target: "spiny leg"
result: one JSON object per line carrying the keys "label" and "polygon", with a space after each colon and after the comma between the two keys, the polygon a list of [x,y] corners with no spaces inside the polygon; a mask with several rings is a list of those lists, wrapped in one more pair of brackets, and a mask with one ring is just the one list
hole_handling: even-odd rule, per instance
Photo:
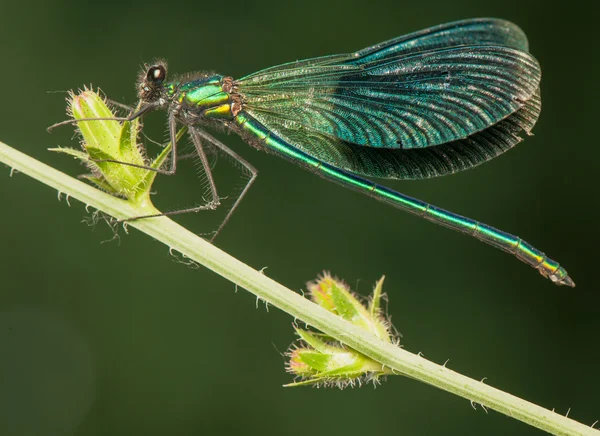
{"label": "spiny leg", "polygon": [[191,138],[201,162],[209,184],[211,196],[211,200],[207,204],[213,204],[215,209],[220,205],[220,203],[217,191],[216,185],[213,178],[211,166],[206,154],[204,147],[202,143],[201,138],[198,134],[196,129],[190,129]]}
{"label": "spiny leg", "polygon": [[222,222],[210,240],[212,242],[220,232],[231,217],[233,213],[257,177],[258,172],[255,167],[238,154],[232,150],[223,143],[211,135],[204,131],[190,126],[190,130],[192,133],[192,137],[195,135],[209,142],[216,147],[224,152],[244,167],[250,173],[250,177],[238,196]]}
{"label": "spiny leg", "polygon": [[[197,212],[203,210],[215,210],[220,204],[220,202],[216,186],[212,172],[211,164],[209,161],[202,143],[201,138],[198,134],[198,130],[190,128],[190,134],[197,153],[193,153],[182,156],[181,159],[187,158],[193,156],[198,156],[202,165],[203,170],[206,175],[210,190],[210,200],[205,205],[173,211],[169,211],[155,216],[166,216]],[[146,217],[138,217],[137,219]]]}
{"label": "spiny leg", "polygon": [[135,107],[122,103],[112,99],[106,98],[106,102],[112,105],[121,109],[129,111],[131,113],[135,112]]}
{"label": "spiny leg", "polygon": [[171,216],[208,210],[215,210],[220,204],[220,203],[210,164],[203,147],[200,134],[198,136],[198,130],[190,128],[190,133],[192,140],[197,152],[196,154],[199,158],[208,181],[210,189],[210,200],[204,205],[172,211],[168,211],[163,213],[133,217],[118,221],[120,222],[128,222],[148,218],[163,216]]}
{"label": "spiny leg", "polygon": [[136,217],[124,220],[129,221],[160,216],[170,216],[215,209],[220,205],[220,203],[210,164],[205,152],[205,148],[202,143],[202,139],[207,141],[239,163],[250,173],[250,177],[241,191],[236,200],[211,238],[209,242],[213,242],[222,229],[229,220],[242,199],[246,194],[257,177],[258,171],[247,161],[216,138],[204,131],[190,126],[189,131],[196,150],[208,179],[212,199],[207,203],[201,206],[166,212],[160,214]]}
{"label": "spiny leg", "polygon": [[[198,156],[198,151],[194,151],[182,155],[178,153],[176,158],[178,162],[186,160]],[[144,137],[150,142],[164,149],[168,144],[161,143],[151,138],[142,132],[141,132]],[[211,153],[206,154],[213,154],[212,159],[209,159],[209,165],[211,169],[214,169],[216,162],[216,153],[214,153],[214,147]],[[187,126],[185,126],[177,132],[176,140],[179,141],[183,135],[187,130]],[[204,152],[207,152],[206,147],[203,145]],[[125,165],[131,165],[124,162],[120,162]],[[148,168],[148,169],[155,170],[155,169]],[[141,168],[146,168],[145,166]]]}

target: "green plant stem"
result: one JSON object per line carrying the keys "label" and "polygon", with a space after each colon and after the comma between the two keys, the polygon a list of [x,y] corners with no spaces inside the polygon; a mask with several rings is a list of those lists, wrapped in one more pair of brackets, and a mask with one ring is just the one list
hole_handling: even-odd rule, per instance
{"label": "green plant stem", "polygon": [[[469,378],[381,340],[362,329],[336,316],[250,267],[165,217],[158,217],[131,222],[129,225],[145,233],[252,293],[262,300],[355,349],[399,373],[432,385],[551,433],[563,435],[600,435],[599,431],[485,384]],[[20,172],[26,174],[67,195],[119,219],[147,214],[150,206],[134,205],[105,193],[54,169],[0,142],[0,161]]]}

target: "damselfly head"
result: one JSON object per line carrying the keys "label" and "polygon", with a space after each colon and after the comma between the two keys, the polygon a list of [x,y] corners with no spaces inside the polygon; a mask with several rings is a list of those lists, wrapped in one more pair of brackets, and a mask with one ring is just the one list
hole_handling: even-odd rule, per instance
{"label": "damselfly head", "polygon": [[167,63],[162,60],[158,60],[151,64],[145,64],[138,77],[137,86],[138,97],[141,101],[148,102],[153,102],[158,100],[163,97],[165,92],[164,85],[167,75]]}

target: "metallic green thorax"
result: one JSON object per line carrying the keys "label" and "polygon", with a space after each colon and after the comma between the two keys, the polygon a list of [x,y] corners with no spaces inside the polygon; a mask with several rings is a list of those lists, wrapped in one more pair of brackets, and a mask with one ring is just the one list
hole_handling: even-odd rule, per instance
{"label": "metallic green thorax", "polygon": [[191,113],[202,117],[206,119],[223,120],[233,120],[235,116],[236,99],[232,92],[232,78],[219,75],[215,75],[184,83],[180,83],[176,82],[165,85],[169,96],[172,96],[176,102],[180,104],[183,112]]}

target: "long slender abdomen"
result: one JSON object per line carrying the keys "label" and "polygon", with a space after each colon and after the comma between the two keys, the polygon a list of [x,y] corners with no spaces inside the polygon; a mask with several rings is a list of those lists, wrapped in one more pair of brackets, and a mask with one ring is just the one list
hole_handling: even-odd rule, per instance
{"label": "long slender abdomen", "polygon": [[514,255],[518,259],[538,270],[542,276],[546,277],[556,284],[574,287],[575,284],[564,268],[531,245],[520,238],[469,218],[450,212],[393,190],[323,162],[307,154],[275,135],[254,119],[241,112],[235,121],[241,134],[256,144],[314,172],[327,179],[365,194],[376,199],[449,228],[472,236],[488,244]]}
{"label": "long slender abdomen", "polygon": [[456,214],[394,191],[386,187],[374,184],[374,188],[369,195],[394,206],[420,216],[430,221],[472,236],[488,244],[514,255],[520,260],[538,270],[540,274],[557,284],[574,287],[576,285],[563,267],[527,242],[518,237],[472,219]]}

